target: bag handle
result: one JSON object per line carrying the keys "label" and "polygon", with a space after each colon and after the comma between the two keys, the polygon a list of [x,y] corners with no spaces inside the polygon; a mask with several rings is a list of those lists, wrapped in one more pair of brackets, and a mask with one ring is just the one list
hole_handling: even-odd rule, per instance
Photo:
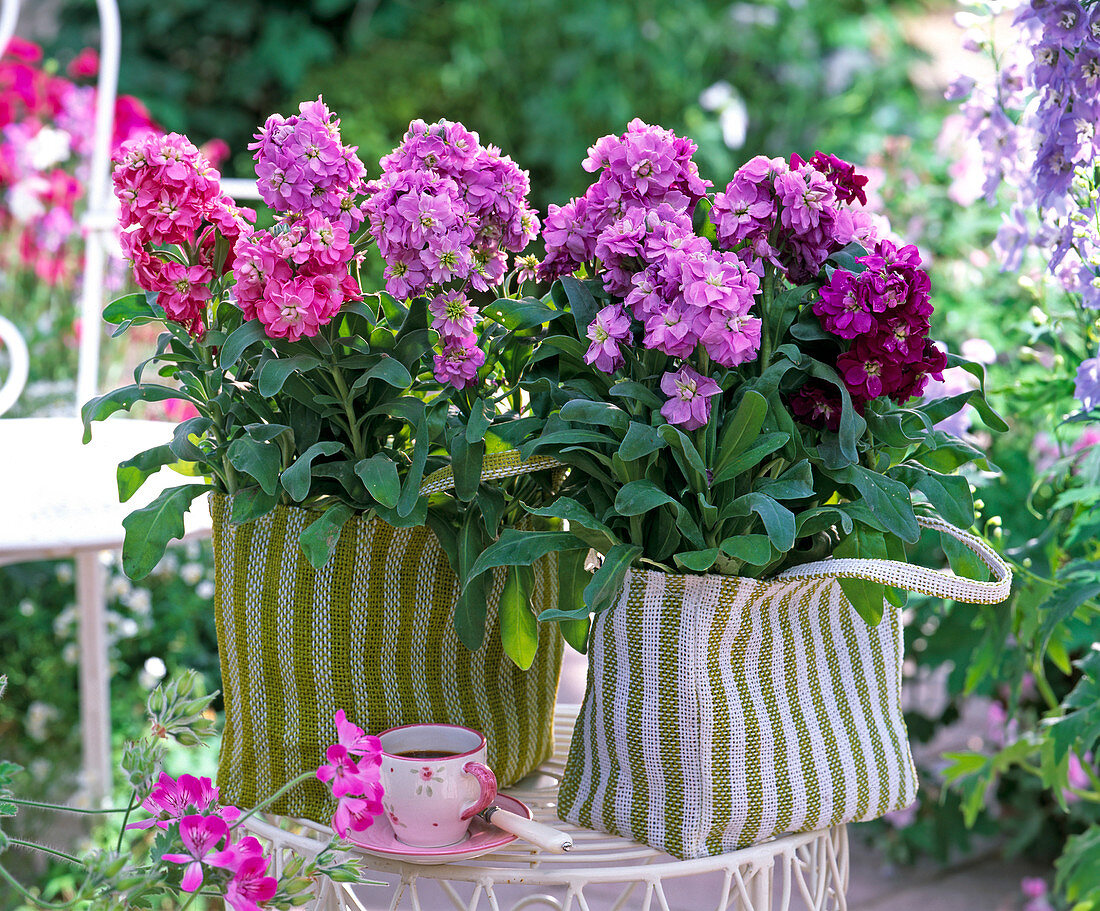
{"label": "bag handle", "polygon": [[[482,481],[504,478],[546,469],[565,468],[565,464],[549,456],[536,455],[526,460],[522,459],[518,450],[510,450],[502,452],[487,454],[484,458],[480,477]],[[447,466],[434,472],[424,480],[420,489],[420,496],[446,491],[454,486],[454,479],[451,467]]]}
{"label": "bag handle", "polygon": [[833,558],[797,566],[776,576],[777,581],[831,577],[862,579],[932,596],[969,603],[996,604],[1008,599],[1012,581],[1011,569],[1001,556],[977,536],[961,530],[938,518],[917,517],[918,524],[923,528],[945,533],[958,541],[980,558],[990,570],[995,581],[989,582],[970,579],[949,573],[890,560],[850,558]]}

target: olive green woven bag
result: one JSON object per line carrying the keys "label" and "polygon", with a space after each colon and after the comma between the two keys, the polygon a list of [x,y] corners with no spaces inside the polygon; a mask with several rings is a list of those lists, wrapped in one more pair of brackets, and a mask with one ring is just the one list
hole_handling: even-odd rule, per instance
{"label": "olive green woven bag", "polygon": [[[373,733],[401,724],[428,722],[459,724],[482,731],[488,739],[488,762],[504,786],[528,774],[550,755],[553,742],[552,717],[564,645],[555,624],[541,626],[539,650],[530,669],[522,672],[504,653],[497,630],[497,606],[504,582],[503,572],[496,575],[490,588],[485,643],[474,653],[461,644],[452,624],[459,583],[435,534],[425,527],[398,529],[376,518],[353,517],[343,528],[333,556],[321,570],[314,569],[297,546],[300,533],[318,513],[282,505],[263,518],[237,526],[229,522],[231,499],[218,493],[211,496],[215,566],[215,608],[226,718],[217,777],[222,802],[250,808],[273,794],[290,779],[321,764],[325,748],[337,740],[333,714],[343,708],[349,719]],[[271,812],[328,823],[335,806],[324,785],[310,780],[273,803]],[[557,564],[552,556],[535,564],[534,611],[557,605]],[[522,463],[515,453],[487,456],[484,479],[549,467],[541,459]],[[424,494],[445,489],[451,484],[447,471],[425,479]]]}
{"label": "olive green woven bag", "polygon": [[877,817],[910,804],[916,797],[917,783],[900,702],[903,644],[901,614],[888,606],[879,626],[869,627],[852,608],[837,580],[844,577],[871,579],[897,587],[966,602],[997,603],[1008,597],[1012,575],[1004,561],[981,540],[937,520],[920,519],[921,524],[955,538],[976,553],[996,578],[984,583],[888,560],[833,559],[797,567],[771,580],[705,575],[678,575],[630,569],[618,602],[597,616],[589,639],[589,678],[559,792],[558,812],[566,821],[645,842],[682,859],[719,854],[786,832],[800,832]]}

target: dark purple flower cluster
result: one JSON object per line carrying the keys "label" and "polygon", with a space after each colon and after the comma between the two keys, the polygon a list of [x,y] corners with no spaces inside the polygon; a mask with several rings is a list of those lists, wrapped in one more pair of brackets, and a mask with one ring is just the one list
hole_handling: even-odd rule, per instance
{"label": "dark purple flower cluster", "polygon": [[453,281],[467,281],[480,291],[501,284],[508,266],[506,251],[521,252],[538,234],[540,224],[536,212],[528,205],[529,175],[493,145],[482,147],[478,135],[444,119],[431,125],[419,120],[412,122],[400,146],[381,160],[383,174],[368,184],[370,196],[365,206],[371,232],[386,263],[386,291],[401,299],[424,293],[429,287]]}
{"label": "dark purple flower cluster", "polygon": [[301,102],[299,114],[286,118],[279,114],[271,114],[248,148],[255,150],[257,184],[264,202],[277,212],[286,213],[316,212],[335,223],[340,223],[350,231],[357,229],[363,219],[362,204],[357,200],[363,191],[365,168],[356,154],[357,147],[345,146],[341,140],[338,120],[319,97],[315,102]]}
{"label": "dark purple flower cluster", "polygon": [[756,156],[739,169],[724,191],[716,194],[710,214],[721,247],[738,249],[745,261],[770,261],[797,285],[816,276],[829,255],[854,240],[868,242],[874,235],[869,215],[851,205],[855,200],[864,203],[866,178],[856,174],[852,165],[818,151],[807,163],[796,155],[788,163],[781,159]]}
{"label": "dark purple flower cluster", "polygon": [[[945,355],[928,339],[931,312],[930,283],[915,246],[897,247],[888,240],[878,241],[869,254],[857,259],[866,269],[858,273],[837,269],[828,283],[812,306],[824,329],[852,344],[837,358],[837,369],[859,410],[873,398],[886,395],[900,404],[922,393],[930,375],[940,379],[947,363]],[[840,399],[822,385],[808,384],[792,397],[792,409],[804,422],[833,427],[839,422]]]}
{"label": "dark purple flower cluster", "polygon": [[[539,266],[538,275],[542,280],[552,280],[571,273],[600,254],[597,245],[604,231],[625,217],[631,208],[645,212],[664,204],[676,212],[692,213],[711,185],[700,177],[692,157],[696,148],[692,141],[663,128],[649,125],[635,118],[623,134],[604,136],[591,147],[583,164],[586,171],[601,174],[582,197],[574,198],[564,206],[550,205],[543,233],[547,255]],[[623,225],[625,231],[637,230],[637,224]]]}

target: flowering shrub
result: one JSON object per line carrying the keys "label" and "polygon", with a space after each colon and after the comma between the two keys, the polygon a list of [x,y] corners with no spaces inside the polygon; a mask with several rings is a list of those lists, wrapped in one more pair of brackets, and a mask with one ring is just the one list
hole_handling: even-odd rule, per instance
{"label": "flowering shrub", "polygon": [[[0,832],[0,858],[14,847],[59,856],[83,871],[65,904],[47,902],[27,890],[1,862],[0,878],[34,907],[58,908],[93,907],[107,909],[142,907],[164,895],[165,888],[177,888],[189,896],[180,907],[187,908],[198,894],[220,896],[232,911],[293,908],[308,900],[318,876],[347,881],[359,877],[355,862],[336,858],[335,849],[341,841],[334,837],[309,864],[297,857],[286,861],[279,876],[273,875],[273,859],[256,837],[244,834],[242,823],[277,799],[277,794],[246,813],[218,803],[219,791],[209,778],[184,774],[174,778],[163,770],[166,738],[190,747],[205,744],[213,732],[208,710],[214,696],[204,696],[197,690],[195,674],[189,673],[153,691],[147,703],[151,732],[139,740],[126,743],[122,767],[133,790],[129,806],[118,810],[86,810],[17,798],[11,787],[22,769],[14,763],[0,761],[0,819],[27,809],[123,817],[114,850],[94,850],[80,858]],[[329,760],[339,757],[341,772],[335,779],[331,764],[298,777],[278,794],[312,776],[331,782],[339,806],[332,824],[342,840],[350,828],[362,832],[381,811],[380,750],[379,738],[367,736],[338,712],[335,718],[340,743],[328,747]],[[138,806],[149,816],[129,823]],[[8,680],[0,675],[0,698]],[[127,831],[140,833],[126,844]]]}
{"label": "flowering shrub", "polygon": [[[4,251],[4,266],[31,269],[40,283],[70,287],[80,269],[78,218],[94,139],[95,89],[85,82],[98,73],[98,57],[88,48],[73,60],[65,77],[46,66],[41,49],[32,43],[15,37],[0,60],[0,189],[0,229],[12,238],[12,248]],[[156,128],[143,104],[134,97],[122,96],[116,100],[114,147],[133,137],[150,132]]]}
{"label": "flowering shrub", "polygon": [[[929,340],[930,288],[916,249],[881,236],[861,204],[865,179],[848,163],[818,152],[810,161],[753,158],[711,199],[692,161],[692,142],[634,120],[623,135],[603,137],[590,150],[583,167],[599,175],[584,195],[547,213],[542,276],[559,278],[544,303],[557,311],[524,384],[540,421],[531,425],[520,452],[551,454],[572,467],[561,497],[531,514],[569,519],[569,534],[508,530],[473,566],[471,577],[496,565],[526,564],[548,550],[565,550],[577,560],[592,546],[604,560],[573,608],[542,616],[581,618],[610,605],[631,565],[665,570],[767,576],[793,564],[828,555],[903,558],[920,536],[917,514],[936,513],[965,528],[975,521],[971,489],[955,468],[984,458],[972,446],[934,426],[969,403],[993,429],[1005,428],[981,394],[982,367],[945,354]],[[943,400],[915,400],[949,364],[961,364],[978,378],[975,388]],[[884,595],[897,605],[903,595],[876,584],[840,580],[855,607],[872,623],[881,617]]]}
{"label": "flowering shrub", "polygon": [[[169,489],[127,518],[123,568],[136,578],[150,571],[170,539],[183,534],[182,515],[196,497],[212,489],[232,495],[231,522],[246,522],[265,515],[282,502],[319,511],[301,537],[302,548],[316,567],[326,563],[351,513],[371,510],[394,526],[433,525],[457,572],[519,512],[496,494],[477,495],[486,447],[509,448],[500,428],[487,435],[495,419],[506,424],[523,404],[513,392],[531,351],[530,331],[541,323],[546,309],[506,297],[507,252],[520,250],[538,231],[538,219],[526,203],[527,177],[514,163],[458,124],[414,122],[400,147],[382,161],[383,176],[369,183],[355,149],[342,143],[338,120],[318,98],[287,119],[274,114],[257,133],[253,145],[261,191],[277,212],[274,227],[255,230],[253,212],[236,207],[220,190],[218,171],[183,135],[151,136],[125,144],[113,175],[124,239],[136,282],[145,291],[110,304],[104,316],[121,328],[153,322],[166,329],[150,362],[175,385],[148,382],[140,367],[134,384],[107,393],[84,406],[85,426],[139,402],[179,398],[197,412],[179,423],[172,440],[119,466],[119,493],[125,501],[154,470],[184,462],[199,481]],[[388,262],[388,292],[362,287],[358,273],[363,247],[375,241]],[[444,465],[454,467],[455,492],[429,500],[418,493],[425,475]],[[460,634],[471,648],[482,642],[484,612],[461,609]],[[539,503],[548,492],[546,479],[527,477],[508,483],[526,501]],[[476,585],[462,597],[476,601],[485,597]]]}
{"label": "flowering shrub", "polygon": [[[1097,459],[1096,343],[1100,302],[1100,228],[1096,222],[1098,149],[1094,130],[1100,55],[1100,10],[1094,2],[975,4],[963,17],[968,47],[995,59],[990,80],[959,79],[948,94],[962,105],[959,114],[945,126],[945,135],[962,153],[954,167],[956,199],[967,204],[983,199],[1003,214],[994,250],[1004,271],[1020,273],[1018,292],[1027,356],[1039,363],[1034,376],[1013,369],[1014,394],[1023,418],[1038,417],[1042,429],[1030,442],[1034,482],[1026,500],[1031,512],[1006,523],[1006,533],[1031,521],[1036,527],[1032,537],[1015,532],[1019,546],[1009,550],[1025,583],[1014,590],[1007,617],[983,617],[970,637],[975,668],[964,677],[963,692],[988,691],[992,697],[991,732],[983,747],[954,754],[946,772],[969,825],[987,821],[993,794],[1013,811],[1032,815],[1018,843],[1029,850],[1043,832],[1060,854],[1053,897],[1073,907],[1094,907],[1100,900],[1096,863],[1100,854],[1095,805],[1098,799],[1096,703],[1100,682],[1096,648],[1100,577],[1096,571],[1096,503],[1100,501],[1100,464]],[[1024,888],[1035,907],[1048,906],[1042,884],[1030,883]],[[992,22],[1001,12],[1006,27],[994,45]],[[983,192],[966,195],[965,184],[977,178]]]}

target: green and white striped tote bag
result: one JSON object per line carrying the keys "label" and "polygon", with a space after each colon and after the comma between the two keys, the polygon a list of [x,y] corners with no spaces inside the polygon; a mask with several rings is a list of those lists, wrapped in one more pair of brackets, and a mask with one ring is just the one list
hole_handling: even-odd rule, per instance
{"label": "green and white striped tote bag", "polygon": [[879,626],[869,628],[843,595],[838,577],[864,578],[931,595],[973,603],[998,603],[1008,596],[1012,574],[1002,559],[980,539],[939,521],[921,519],[923,526],[951,535],[973,550],[993,572],[993,582],[980,582],[892,561],[833,559],[800,566],[769,581],[711,575],[677,575],[631,570],[616,605],[596,617],[590,638],[587,686],[559,793],[559,815],[566,821],[644,842],[682,859],[719,854],[786,832],[810,831],[846,822],[868,820],[909,805],[916,797],[917,782],[900,703],[903,639],[900,612],[888,608]]}
{"label": "green and white striped tote bag", "polygon": [[[372,733],[403,724],[422,722],[455,723],[482,731],[488,740],[488,762],[503,785],[527,775],[551,754],[553,743],[552,721],[563,648],[562,636],[553,623],[541,627],[539,648],[532,666],[523,672],[504,654],[497,625],[497,607],[504,583],[503,572],[496,575],[488,597],[485,643],[473,653],[458,640],[452,621],[460,586],[436,535],[426,527],[396,529],[376,517],[355,516],[345,524],[333,556],[321,570],[313,569],[298,546],[299,534],[318,514],[305,509],[281,506],[258,520],[239,525],[229,523],[230,500],[219,493],[211,497],[215,567],[215,611],[226,716],[217,778],[223,802],[249,808],[272,795],[294,777],[321,764],[325,747],[337,739],[333,714],[343,708],[350,720]],[[328,822],[335,807],[325,786],[310,780],[274,802],[271,812]],[[553,555],[534,564],[534,611],[557,605],[557,562]],[[548,459],[521,461],[515,452],[486,456],[482,478],[498,478],[557,465]],[[422,495],[445,490],[454,483],[445,469],[424,480]]]}

